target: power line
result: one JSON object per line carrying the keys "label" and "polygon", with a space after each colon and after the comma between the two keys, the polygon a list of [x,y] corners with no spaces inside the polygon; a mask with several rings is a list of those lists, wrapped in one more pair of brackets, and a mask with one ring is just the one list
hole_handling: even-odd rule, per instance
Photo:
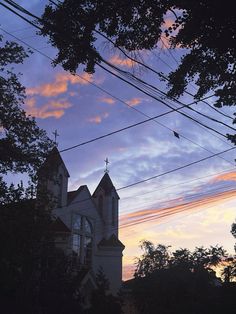
{"label": "power line", "polygon": [[[216,133],[226,138],[228,137],[226,136],[214,129],[200,122],[194,118],[188,115],[183,112],[177,111],[182,108],[177,108],[176,111],[193,121],[203,126],[208,129],[210,129]],[[28,14],[33,17],[38,19],[40,22],[40,18],[39,18],[33,14],[21,7],[17,4],[15,4],[15,8],[16,7],[23,12],[23,13]],[[136,88],[143,92],[147,95],[153,98],[154,98],[154,96],[153,96],[139,88],[135,85],[123,79],[117,75],[116,75],[118,78],[122,80]],[[163,101],[155,97],[156,100],[157,100],[161,102],[170,108],[172,108],[172,109],[174,108]],[[102,59],[100,60],[104,62],[107,64],[112,67],[113,67],[115,66],[113,66],[104,60]],[[111,74],[115,75],[114,73],[103,67],[103,68]],[[215,122],[218,122],[223,123],[213,118]],[[14,4],[14,1],[7,1],[9,4],[9,2]],[[101,66],[98,62],[97,65],[101,67]],[[115,67],[116,68],[116,70],[121,70]],[[206,114],[205,117],[209,118]],[[227,127],[231,127],[229,126],[225,124]],[[19,15],[19,14],[17,15],[21,17],[23,17]],[[189,105],[185,105],[183,106],[187,106]],[[163,93],[165,92],[160,91]],[[195,109],[190,108],[193,110]],[[200,114],[202,113],[197,112]],[[30,23],[32,24],[31,21]]]}
{"label": "power line", "polygon": [[[160,78],[165,80],[166,81],[170,81],[164,74],[152,68],[143,62],[140,61],[130,56],[125,50],[118,46],[109,38],[102,33],[96,30],[94,30],[95,32],[110,42],[116,48],[124,54],[125,56],[126,57],[133,62],[138,64],[144,67],[149,70],[155,74],[157,74]],[[204,99],[200,99],[196,102],[202,102],[209,106],[212,109],[222,115],[232,120],[235,119],[221,111],[218,110],[213,106],[206,102],[206,98]],[[193,97],[194,97],[194,95],[186,90],[184,92],[189,95]],[[209,98],[215,96],[215,94],[208,97]],[[167,63],[164,63],[172,69]],[[160,57],[159,58],[160,60],[164,62]]]}
{"label": "power line", "polygon": [[122,198],[122,202],[123,201],[127,199],[138,197],[148,194],[153,193],[157,191],[165,190],[170,188],[178,186],[183,185],[196,181],[203,179],[205,179],[209,177],[215,177],[213,176],[229,172],[230,171],[235,170],[235,166],[234,168],[227,169],[223,171],[219,172],[209,175],[192,179],[187,181],[180,182],[177,184],[172,185],[168,185],[168,187],[158,187],[158,189],[152,189],[151,191],[143,192],[142,192],[141,196],[140,193],[135,195],[127,196],[129,197]]}
{"label": "power line", "polygon": [[145,179],[138,181],[135,182],[131,184],[118,188],[117,191],[132,187],[137,185],[151,180],[157,178],[174,172],[185,168],[201,162],[212,158],[214,157],[230,151],[235,149],[236,147],[231,147],[233,148],[230,148],[221,152],[214,154],[211,155],[198,160],[184,165],[162,173]]}
{"label": "power line", "polygon": [[195,122],[201,125],[207,129],[211,130],[216,133],[222,136],[223,137],[227,138],[227,136],[218,131],[211,127],[206,125],[203,123],[185,113],[180,111],[179,110],[187,106],[185,105],[182,107],[178,108],[174,108],[170,105],[167,104],[167,103],[160,99],[155,96],[151,95],[147,92],[143,90],[134,84],[121,77],[115,73],[111,71],[105,67],[98,63],[95,63],[102,68],[107,72],[115,76],[121,80],[134,87],[138,90],[156,100],[162,103],[173,110],[174,111],[175,111]]}
{"label": "power line", "polygon": [[37,28],[40,30],[42,29],[37,25],[32,22],[18,13],[14,10],[1,2],[0,1],[0,5],[1,5],[10,11],[24,20],[28,23]]}
{"label": "power line", "polygon": [[[70,147],[62,150],[59,152],[64,152],[73,149],[101,139],[112,135],[123,131],[132,127],[134,127],[152,120],[155,121],[155,119],[159,117],[163,116],[171,112],[175,111],[175,109],[173,109],[165,113],[152,117],[149,118],[140,122],[126,127],[95,138]],[[77,74],[75,74],[75,75],[88,82],[92,85],[106,93],[112,97],[123,103],[134,110],[139,112],[148,117],[150,117],[139,110],[131,106],[119,98],[106,91],[106,90],[102,88],[96,84],[88,80]],[[44,53],[28,44],[24,41],[13,35],[2,28],[0,28],[3,31],[14,38],[18,40],[22,43],[52,61],[54,60]],[[184,138],[188,140],[209,152],[211,152],[211,151],[198,144],[193,141],[182,135],[180,135]],[[165,126],[157,121],[156,122],[165,127],[169,129],[174,132],[176,132],[175,131]],[[229,162],[229,161],[223,158],[225,160]]]}
{"label": "power line", "polygon": [[[22,12],[40,21],[41,21],[41,18],[33,14],[29,11],[25,9],[24,8],[13,1],[9,0],[4,0]],[[139,62],[139,64],[146,67],[156,73],[163,78],[167,79],[168,80],[164,75],[158,72],[154,71],[143,63]],[[106,36],[100,32],[96,30],[94,31],[108,40],[114,45],[114,42]],[[203,114],[197,111],[192,108],[188,108],[195,111],[199,114],[203,115],[207,118],[209,118],[209,116]],[[117,48],[124,53],[128,58],[132,59],[126,54],[124,50],[119,47]],[[52,3],[56,6],[58,7],[58,4],[53,1],[49,1]],[[224,123],[220,121],[217,121],[217,120],[213,118],[215,122],[222,123]],[[31,21],[24,19],[28,22],[32,24],[33,23]],[[177,61],[172,54],[171,55],[178,64],[178,62]],[[139,61],[133,59],[135,63]],[[231,127],[225,124],[224,125],[226,126],[230,128],[232,128]],[[35,27],[39,27],[35,24],[33,24]],[[18,14],[18,16],[19,16],[23,18],[22,16]],[[208,105],[212,108],[207,102],[206,104]],[[193,96],[192,94],[188,93],[189,94]],[[218,111],[214,108],[217,112],[219,112]],[[163,44],[166,46],[164,42]],[[164,93],[166,96],[168,95]],[[173,100],[177,101],[176,99]],[[233,119],[232,117],[229,118]],[[235,130],[234,128],[231,129]],[[13,14],[15,12],[14,10]],[[219,113],[221,113],[220,110]],[[162,90],[161,92],[163,93]],[[203,100],[198,100],[201,101]],[[168,50],[169,52],[169,49]],[[211,119],[212,121],[212,118]]]}

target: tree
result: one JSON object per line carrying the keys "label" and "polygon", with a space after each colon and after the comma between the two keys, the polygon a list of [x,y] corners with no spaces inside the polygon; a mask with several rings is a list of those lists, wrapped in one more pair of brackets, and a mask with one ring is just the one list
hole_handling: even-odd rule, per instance
{"label": "tree", "polygon": [[26,114],[22,107],[25,99],[25,89],[21,84],[19,80],[19,74],[15,74],[14,71],[13,65],[22,63],[28,55],[24,49],[16,43],[6,41],[5,43],[0,35],[0,68],[1,72],[0,81],[0,164],[0,196],[4,196],[7,192],[7,187],[3,179],[2,175],[6,175],[8,172],[19,173],[25,172],[32,176],[34,175],[48,153],[52,146],[53,142],[47,137],[46,132],[38,127],[34,118],[31,117]]}
{"label": "tree", "polygon": [[121,301],[120,297],[116,296],[114,296],[108,292],[109,290],[109,282],[104,273],[102,268],[101,267],[96,275],[96,279],[97,289],[92,292],[92,296],[90,301],[91,305],[86,314],[102,314],[107,313],[120,314],[124,312],[122,312]]}
{"label": "tree", "polygon": [[[136,305],[140,313],[162,313],[167,314],[212,313],[221,313],[224,307],[229,308],[236,305],[233,299],[229,300],[226,296],[228,293],[232,294],[232,290],[226,292],[222,287],[220,279],[216,277],[213,267],[219,264],[225,258],[226,254],[222,247],[217,246],[208,248],[199,247],[192,252],[186,249],[179,249],[171,253],[168,246],[160,245],[155,246],[149,241],[145,241],[141,243],[144,253],[138,262],[135,277],[132,281],[132,290]],[[155,261],[165,261],[163,264]],[[232,288],[235,293],[235,287]]]}
{"label": "tree", "polygon": [[0,298],[2,311],[10,314],[19,313],[29,314],[33,313],[48,314],[82,313],[80,295],[78,289],[79,281],[76,274],[71,271],[71,262],[65,254],[55,246],[55,235],[53,231],[53,221],[49,207],[44,201],[50,199],[50,194],[40,195],[44,202],[40,202],[34,198],[34,186],[30,185],[25,189],[22,183],[8,186],[2,177],[10,172],[17,173],[25,173],[29,175],[33,184],[37,178],[37,172],[52,146],[53,142],[47,137],[46,132],[38,127],[34,119],[28,116],[22,108],[25,98],[25,89],[19,81],[19,74],[15,74],[13,65],[22,63],[27,54],[23,48],[14,42],[4,42],[0,35],[0,67],[1,71],[0,82],[0,215],[0,245],[1,249],[0,270]]}
{"label": "tree", "polygon": [[0,245],[1,249],[0,270],[0,298],[2,311],[10,314],[19,313],[29,314],[33,313],[46,314],[51,314],[82,313],[80,296],[79,291],[79,281],[76,273],[72,272],[70,259],[61,250],[56,247],[54,242],[55,234],[53,234],[53,223],[50,213],[42,208],[37,206],[34,199],[28,200],[15,198],[14,202],[0,206]]}
{"label": "tree", "polygon": [[[97,44],[97,38],[104,38],[126,54],[143,49],[153,50],[164,33],[169,41],[170,48],[186,48],[187,52],[182,58],[179,67],[168,75],[169,96],[179,97],[184,91],[190,81],[194,81],[197,87],[195,98],[199,99],[211,91],[215,93],[216,99],[215,106],[219,107],[235,105],[236,101],[236,83],[235,79],[236,69],[236,20],[234,14],[233,3],[230,2],[223,6],[221,2],[203,1],[168,0],[148,1],[134,0],[128,2],[124,0],[119,1],[73,0],[64,0],[56,3],[53,1],[47,6],[40,22],[42,29],[41,33],[48,37],[53,46],[58,48],[58,54],[53,65],[60,64],[67,70],[75,72],[79,65],[84,65],[87,72],[95,72],[95,66],[100,64],[104,60]],[[167,13],[172,19],[172,26],[168,27],[164,24]],[[236,143],[236,135],[228,135],[232,142]]]}

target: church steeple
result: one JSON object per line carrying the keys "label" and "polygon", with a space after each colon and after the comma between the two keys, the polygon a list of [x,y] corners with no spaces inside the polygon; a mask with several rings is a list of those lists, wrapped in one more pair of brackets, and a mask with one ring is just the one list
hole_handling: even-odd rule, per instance
{"label": "church steeple", "polygon": [[104,230],[104,234],[105,238],[107,238],[114,234],[118,237],[118,206],[119,196],[107,171],[105,173],[94,192],[92,196],[94,199],[97,206],[98,211],[104,222],[105,227]]}
{"label": "church steeple", "polygon": [[38,186],[45,191],[48,192],[54,201],[57,207],[64,207],[67,203],[67,190],[69,173],[66,167],[56,146],[55,146],[48,155],[45,161],[38,171]]}

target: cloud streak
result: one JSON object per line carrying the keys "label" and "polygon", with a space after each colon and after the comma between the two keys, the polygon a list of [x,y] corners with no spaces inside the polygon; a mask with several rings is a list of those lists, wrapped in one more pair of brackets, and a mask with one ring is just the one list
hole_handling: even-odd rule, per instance
{"label": "cloud streak", "polygon": [[109,62],[115,65],[119,66],[123,66],[129,68],[131,68],[135,66],[136,64],[137,63],[128,58],[121,58],[117,55],[112,56],[109,60]]}
{"label": "cloud streak", "polygon": [[26,100],[25,106],[25,110],[27,114],[33,116],[37,118],[45,119],[51,117],[58,119],[61,118],[64,114],[66,109],[70,108],[72,106],[68,101],[63,99],[61,100],[52,100],[43,105],[39,107],[37,107],[35,98],[31,98]]}
{"label": "cloud streak", "polygon": [[109,97],[103,97],[99,98],[99,101],[109,104],[111,104],[111,105],[115,103],[115,100],[113,98]]}
{"label": "cloud streak", "polygon": [[87,120],[91,123],[100,124],[101,122],[109,116],[109,115],[107,112],[101,115],[97,115],[93,117],[91,117]]}
{"label": "cloud streak", "polygon": [[209,205],[216,205],[221,203],[225,201],[236,197],[236,192],[235,188],[230,190],[226,191],[215,194],[204,196],[195,200],[168,207],[163,208],[147,209],[140,210],[130,213],[125,214],[121,216],[120,223],[121,228],[134,226],[134,225],[142,223],[148,223],[152,221],[160,221],[170,216],[185,212],[191,212],[201,210],[204,206]]}
{"label": "cloud streak", "polygon": [[27,88],[26,93],[29,96],[33,96],[54,97],[67,92],[69,83],[73,85],[77,84],[82,85],[86,85],[93,81],[92,75],[88,74],[89,73],[84,73],[79,76],[70,74],[71,73],[67,73],[61,72],[63,73],[57,73],[53,82],[49,83],[42,84],[38,86],[30,88]]}

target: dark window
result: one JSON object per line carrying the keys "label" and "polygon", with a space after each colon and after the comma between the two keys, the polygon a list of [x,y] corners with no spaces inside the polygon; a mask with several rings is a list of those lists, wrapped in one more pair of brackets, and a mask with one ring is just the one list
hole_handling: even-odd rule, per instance
{"label": "dark window", "polygon": [[60,173],[59,178],[58,186],[59,184],[58,189],[58,206],[60,207],[62,206],[62,202],[63,186],[63,177]]}
{"label": "dark window", "polygon": [[102,216],[103,214],[103,197],[104,196],[100,195],[98,201],[98,206],[99,212]]}
{"label": "dark window", "polygon": [[112,197],[112,226],[115,226],[116,210],[115,205],[115,199],[116,198]]}

